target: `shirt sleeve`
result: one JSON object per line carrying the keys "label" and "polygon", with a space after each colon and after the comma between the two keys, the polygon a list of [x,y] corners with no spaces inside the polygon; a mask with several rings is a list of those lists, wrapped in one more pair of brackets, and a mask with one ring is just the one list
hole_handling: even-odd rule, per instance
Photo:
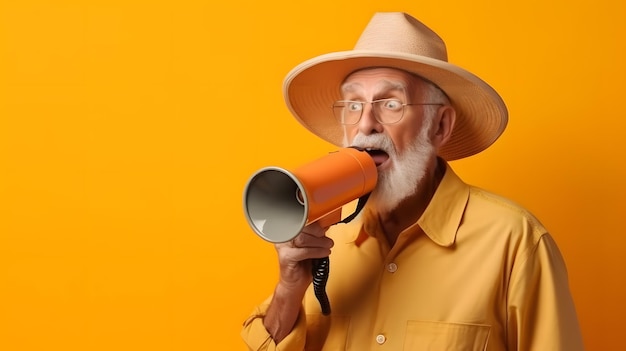
{"label": "shirt sleeve", "polygon": [[241,335],[249,350],[254,351],[303,351],[305,347],[306,335],[306,320],[304,310],[301,308],[298,318],[294,327],[290,334],[285,337],[280,343],[276,344],[266,329],[263,323],[263,318],[265,317],[271,297],[262,304],[256,307],[251,315],[244,321]]}
{"label": "shirt sleeve", "polygon": [[512,272],[508,295],[508,318],[507,335],[509,350],[516,350],[520,351],[535,350],[571,351],[584,350],[583,342],[573,301],[570,291],[566,267],[562,256],[556,244],[548,233],[542,235],[534,246],[528,249],[527,253],[517,259],[521,261],[515,264]]}

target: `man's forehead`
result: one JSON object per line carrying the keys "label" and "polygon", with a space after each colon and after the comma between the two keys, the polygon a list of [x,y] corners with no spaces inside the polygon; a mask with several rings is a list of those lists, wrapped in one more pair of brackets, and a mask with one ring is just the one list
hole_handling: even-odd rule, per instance
{"label": "man's forehead", "polygon": [[342,92],[354,92],[363,90],[367,87],[373,86],[374,90],[383,91],[389,91],[396,90],[405,91],[407,87],[407,83],[403,80],[386,78],[380,78],[382,79],[368,80],[348,79],[342,84],[341,88]]}
{"label": "man's forehead", "polygon": [[407,90],[407,88],[414,87],[417,85],[419,78],[412,74],[403,70],[387,67],[373,67],[358,70],[349,74],[344,81],[341,87],[342,92],[349,92],[365,88],[366,86],[370,87],[372,85],[379,90]]}

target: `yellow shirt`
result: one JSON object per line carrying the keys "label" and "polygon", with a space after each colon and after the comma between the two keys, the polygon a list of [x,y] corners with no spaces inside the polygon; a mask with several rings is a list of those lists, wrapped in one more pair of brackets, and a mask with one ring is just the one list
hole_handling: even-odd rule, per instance
{"label": "yellow shirt", "polygon": [[574,305],[569,289],[565,263],[552,237],[532,214],[508,200],[466,184],[447,166],[446,173],[425,212],[416,223],[402,232],[391,249],[387,243],[374,213],[364,213],[351,223],[334,225],[326,234],[336,241],[330,259],[330,271],[327,289],[332,309],[330,316],[323,316],[312,289],[308,291],[296,325],[290,334],[276,346],[264,327],[262,319],[270,299],[261,304],[244,323],[242,335],[250,350],[277,350],[286,351],[319,350],[331,351],[344,350],[364,351],[373,350],[465,350],[506,350],[569,351],[584,350]]}

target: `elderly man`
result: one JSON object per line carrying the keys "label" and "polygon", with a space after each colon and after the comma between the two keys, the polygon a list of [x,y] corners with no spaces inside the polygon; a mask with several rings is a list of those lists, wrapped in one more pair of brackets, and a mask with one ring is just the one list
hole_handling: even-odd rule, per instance
{"label": "elderly man", "polygon": [[[353,222],[324,228],[313,222],[289,243],[276,244],[281,275],[272,296],[257,308],[244,323],[242,335],[250,350],[540,350],[583,350],[576,313],[568,285],[566,266],[552,237],[533,215],[511,201],[464,183],[446,162],[467,157],[486,149],[501,135],[507,123],[507,110],[500,96],[480,78],[448,62],[445,44],[435,32],[405,13],[378,13],[371,19],[354,50],[323,55],[302,63],[287,75],[284,92],[288,106],[299,122],[318,136],[338,146],[353,146],[367,150],[378,167],[378,182],[362,212]],[[333,313],[323,314],[311,288],[311,260],[331,255],[332,267],[327,289]]]}

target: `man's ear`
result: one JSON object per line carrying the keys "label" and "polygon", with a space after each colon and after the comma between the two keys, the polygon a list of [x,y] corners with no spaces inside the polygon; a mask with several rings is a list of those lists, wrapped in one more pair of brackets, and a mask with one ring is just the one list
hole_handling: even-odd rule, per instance
{"label": "man's ear", "polygon": [[434,130],[434,134],[432,138],[433,145],[438,148],[440,148],[447,143],[451,136],[455,124],[456,118],[456,111],[452,106],[448,105],[444,105],[439,108],[436,116],[434,121],[436,124],[433,129]]}

